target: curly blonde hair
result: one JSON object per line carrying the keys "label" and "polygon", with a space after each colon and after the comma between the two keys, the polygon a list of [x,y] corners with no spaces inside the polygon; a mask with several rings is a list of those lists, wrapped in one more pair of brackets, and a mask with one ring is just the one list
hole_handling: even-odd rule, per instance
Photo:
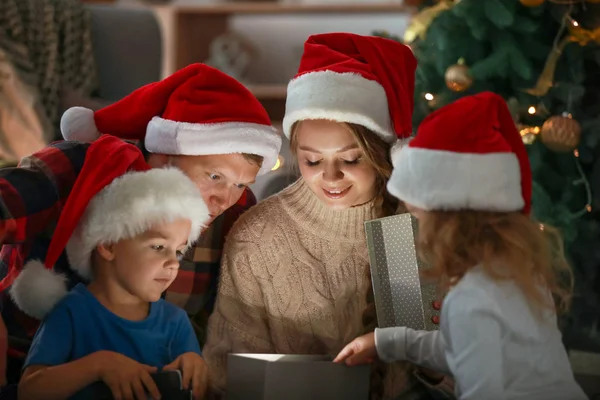
{"label": "curly blonde hair", "polygon": [[[536,222],[526,215],[516,212],[505,213],[474,211],[430,211],[419,217],[418,248],[421,258],[432,266],[424,272],[425,276],[439,281],[444,291],[459,281],[470,269],[479,266],[495,280],[512,280],[523,292],[535,311],[540,312],[544,307],[563,312],[568,309],[573,287],[573,275],[564,255],[562,238],[556,229]],[[539,288],[547,288],[553,296],[549,297],[546,291]]]}

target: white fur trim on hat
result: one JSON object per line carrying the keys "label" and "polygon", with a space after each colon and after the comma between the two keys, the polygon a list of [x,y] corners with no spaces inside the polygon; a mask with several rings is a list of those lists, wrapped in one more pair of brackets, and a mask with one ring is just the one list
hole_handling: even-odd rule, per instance
{"label": "white fur trim on hat", "polygon": [[292,126],[296,122],[309,119],[324,119],[361,125],[376,133],[385,141],[391,143],[396,139],[390,116],[386,94],[382,85],[375,81],[369,80],[356,73],[339,73],[331,71],[318,71],[305,74],[294,79],[288,84],[285,116],[283,120],[283,129],[286,136],[290,138]]}
{"label": "white fur trim on hat", "polygon": [[97,245],[115,243],[122,239],[133,238],[156,224],[181,219],[191,220],[192,226],[188,241],[189,246],[197,239],[209,218],[209,212],[198,189],[191,180],[175,167],[153,169],[143,172],[132,172],[115,179],[92,199],[67,245],[66,251],[72,269],[88,280],[92,278],[91,255]]}
{"label": "white fur trim on hat", "polygon": [[397,140],[396,141],[393,145],[390,150],[390,151],[391,158],[392,164],[396,158],[397,160],[398,154],[403,148],[407,147],[408,143],[413,139],[413,137],[409,137],[407,138],[401,138]]}
{"label": "white fur trim on hat", "polygon": [[65,140],[88,142],[92,142],[101,136],[96,126],[94,116],[94,112],[90,109],[82,107],[72,107],[65,111],[60,122],[60,127],[62,135]]}
{"label": "white fur trim on hat", "polygon": [[206,155],[244,153],[258,155],[264,158],[259,174],[262,175],[270,171],[276,164],[282,142],[281,137],[274,127],[260,124],[243,122],[228,122],[209,124],[186,123],[169,120],[158,117],[154,117],[149,124],[146,132],[145,145],[148,152],[172,155]]}
{"label": "white fur trim on hat", "polygon": [[395,155],[394,169],[387,186],[388,191],[394,196],[410,204],[426,210],[471,210],[505,212],[518,211],[524,207],[524,200],[522,194],[520,169],[518,160],[514,153],[502,153],[480,154],[432,150],[407,146]]}
{"label": "white fur trim on hat", "polygon": [[47,268],[39,260],[31,260],[24,265],[23,269],[15,279],[9,291],[12,298],[18,308],[30,316],[39,320],[43,319],[62,298],[68,293],[67,286],[67,278],[64,274],[59,274]]}

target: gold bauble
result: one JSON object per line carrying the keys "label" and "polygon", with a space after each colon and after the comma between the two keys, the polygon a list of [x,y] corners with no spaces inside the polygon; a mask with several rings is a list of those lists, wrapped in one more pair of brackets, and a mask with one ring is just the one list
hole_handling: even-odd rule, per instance
{"label": "gold bauble", "polygon": [[464,61],[460,60],[458,63],[449,67],[448,68],[445,73],[445,81],[448,88],[454,92],[461,92],[466,90],[472,85],[473,81],[472,77],[470,75],[469,69],[465,64],[464,66]]}
{"label": "gold bauble", "polygon": [[544,0],[519,0],[521,4],[527,7],[537,7],[541,5],[546,1]]}
{"label": "gold bauble", "polygon": [[543,125],[541,131],[541,138],[543,143],[550,149],[557,152],[571,152],[577,148],[581,139],[581,126],[576,120],[572,118],[570,114],[564,114],[560,116],[553,116],[546,120]]}

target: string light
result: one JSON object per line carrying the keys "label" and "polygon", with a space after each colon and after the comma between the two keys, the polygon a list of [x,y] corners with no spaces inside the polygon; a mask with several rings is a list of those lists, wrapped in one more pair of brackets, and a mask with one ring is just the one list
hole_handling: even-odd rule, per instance
{"label": "string light", "polygon": [[579,159],[580,153],[577,148],[573,152],[575,159],[576,166],[579,172],[580,178],[572,182],[574,186],[583,185],[585,189],[586,193],[587,200],[585,205],[583,209],[576,213],[572,214],[572,219],[579,218],[592,211],[592,205],[591,207],[592,199],[592,193],[590,185],[581,166]]}
{"label": "string light", "polygon": [[430,101],[434,99],[434,98],[433,94],[429,93],[426,93],[424,96],[426,100]]}
{"label": "string light", "polygon": [[525,136],[529,134],[534,134],[536,135],[540,133],[541,132],[541,128],[538,126],[528,126],[521,129],[520,128],[520,132],[521,136]]}
{"label": "string light", "polygon": [[536,135],[537,135],[541,132],[541,128],[538,126],[525,126],[519,130],[521,136],[524,143],[530,145],[536,140]]}
{"label": "string light", "polygon": [[528,113],[532,115],[536,113],[536,107],[532,106],[531,105],[528,109]]}
{"label": "string light", "polygon": [[565,17],[570,23],[571,25],[575,27],[579,27],[580,24],[575,20],[571,17],[570,13],[565,16]]}

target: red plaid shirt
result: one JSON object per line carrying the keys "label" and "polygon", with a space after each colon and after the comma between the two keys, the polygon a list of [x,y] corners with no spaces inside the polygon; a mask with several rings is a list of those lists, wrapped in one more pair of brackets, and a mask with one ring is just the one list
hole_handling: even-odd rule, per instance
{"label": "red plaid shirt", "polygon": [[[57,142],[21,161],[17,168],[0,169],[0,237],[3,245],[0,254],[0,276],[3,280],[1,287],[2,315],[10,337],[17,341],[23,340],[28,343],[40,323],[20,311],[13,302],[7,290],[26,262],[31,259],[44,260],[56,224],[68,196],[83,165],[89,144],[77,142]],[[232,225],[243,212],[257,202],[251,191],[247,190],[237,203],[214,221],[194,248],[185,256],[178,276],[167,292],[166,298],[184,308],[196,323],[199,334],[203,334],[206,317],[212,312],[224,239]],[[69,276],[69,288],[80,282],[81,278],[71,271],[64,253],[53,268]]]}

